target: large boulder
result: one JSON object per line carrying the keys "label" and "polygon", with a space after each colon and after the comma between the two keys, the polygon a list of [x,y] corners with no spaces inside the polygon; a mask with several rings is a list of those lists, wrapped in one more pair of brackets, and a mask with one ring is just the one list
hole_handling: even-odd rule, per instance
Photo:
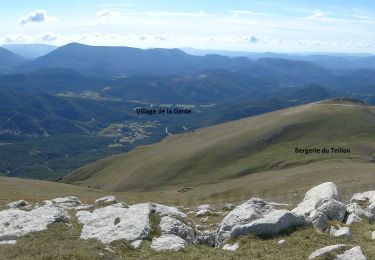
{"label": "large boulder", "polygon": [[46,205],[30,211],[25,211],[17,209],[9,209],[0,211],[0,241],[4,241],[15,240],[18,238],[30,233],[40,231],[47,229],[47,225],[57,222],[67,222],[70,217],[68,213],[63,209],[59,207],[52,205]]}
{"label": "large boulder", "polygon": [[261,199],[257,198],[252,198],[246,202],[235,207],[222,221],[219,225],[217,231],[217,235],[216,242],[218,247],[222,247],[222,242],[231,236],[231,231],[235,226],[249,223],[255,220],[260,218],[274,210],[274,207],[267,202]]}
{"label": "large boulder", "polygon": [[312,211],[318,206],[322,203],[323,200],[329,201],[330,200],[334,200],[340,202],[341,202],[341,198],[338,191],[337,187],[334,183],[330,182],[327,182],[314,187],[308,191],[306,193],[302,202],[298,204],[298,205],[293,211],[295,214],[303,216],[309,216]]}
{"label": "large boulder", "polygon": [[285,232],[305,224],[304,218],[296,215],[287,210],[275,210],[262,217],[247,224],[241,225],[236,225],[231,231],[231,237],[236,237],[241,235],[254,234],[260,237],[264,237],[264,238],[277,236]]}
{"label": "large boulder", "polygon": [[151,205],[147,203],[143,204],[139,204],[133,205],[128,208],[116,207],[112,206],[112,205],[97,209],[91,213],[88,211],[81,211],[77,212],[77,216],[78,220],[83,226],[81,235],[81,239],[88,239],[92,238],[97,239],[105,243],[109,243],[113,241],[122,239],[130,241],[146,238],[150,233],[149,215],[151,212]]}
{"label": "large boulder", "polygon": [[352,200],[352,202],[346,206],[348,214],[349,212],[346,222],[346,224],[351,225],[352,223],[356,223],[361,221],[363,217],[364,218],[370,220],[374,220],[375,218],[374,214],[361,207],[358,203],[358,201],[356,202]]}
{"label": "large boulder", "polygon": [[181,221],[174,218],[167,216],[165,216],[161,218],[160,226],[162,234],[172,234],[177,236],[189,242],[194,242],[194,238],[195,238],[193,229],[182,222]]}
{"label": "large boulder", "polygon": [[297,215],[303,216],[307,222],[312,224],[320,230],[324,230],[328,225],[328,220],[332,220],[343,221],[346,213],[346,206],[341,202],[341,198],[337,188],[335,184],[331,182],[327,182],[314,187],[306,192],[305,196],[302,202],[297,205],[298,206],[291,211]]}
{"label": "large boulder", "polygon": [[356,246],[349,250],[348,250],[341,254],[337,255],[334,259],[335,260],[367,260],[367,258],[364,254],[360,246]]}
{"label": "large boulder", "polygon": [[157,251],[161,251],[168,250],[178,251],[184,248],[186,244],[186,241],[177,236],[169,234],[165,234],[157,238],[153,238],[151,245],[151,248]]}

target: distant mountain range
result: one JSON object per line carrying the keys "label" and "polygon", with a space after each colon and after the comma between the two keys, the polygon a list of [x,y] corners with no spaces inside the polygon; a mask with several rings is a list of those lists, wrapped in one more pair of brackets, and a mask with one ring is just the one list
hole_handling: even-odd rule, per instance
{"label": "distant mountain range", "polygon": [[34,59],[45,55],[59,47],[55,46],[46,44],[5,44],[7,45],[0,46],[2,47],[17,54],[18,55],[24,57],[28,59]]}

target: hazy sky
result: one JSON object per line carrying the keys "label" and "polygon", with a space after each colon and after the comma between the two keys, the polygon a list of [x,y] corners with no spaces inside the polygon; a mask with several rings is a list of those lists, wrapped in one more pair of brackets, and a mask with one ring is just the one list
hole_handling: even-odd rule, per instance
{"label": "hazy sky", "polygon": [[62,1],[48,0],[16,0],[1,2],[0,17],[0,43],[45,43],[59,45],[74,41],[94,45],[113,45],[132,46],[144,48],[151,47],[192,47],[196,48],[247,51],[312,52],[348,52],[375,53],[375,0],[315,0],[311,1],[295,0],[157,0],[126,0],[122,1],[110,0],[103,1],[95,0],[66,0]]}

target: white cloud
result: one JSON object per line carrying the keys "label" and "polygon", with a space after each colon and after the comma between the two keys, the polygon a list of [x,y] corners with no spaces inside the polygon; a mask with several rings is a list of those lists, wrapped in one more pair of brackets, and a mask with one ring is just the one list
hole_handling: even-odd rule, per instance
{"label": "white cloud", "polygon": [[46,33],[37,37],[37,41],[49,42],[50,41],[55,41],[60,37],[57,34],[53,33]]}
{"label": "white cloud", "polygon": [[12,34],[10,35],[6,35],[4,38],[4,42],[9,43],[22,43],[27,42],[28,37],[22,34]]}
{"label": "white cloud", "polygon": [[110,9],[104,9],[102,10],[101,10],[96,13],[96,17],[98,18],[100,23],[107,23],[111,22],[114,18],[121,16],[120,15],[119,13]]}
{"label": "white cloud", "polygon": [[56,20],[56,18],[48,16],[46,11],[44,10],[35,10],[27,15],[27,16],[22,17],[20,21],[20,24],[23,25],[30,23],[40,23],[46,21]]}

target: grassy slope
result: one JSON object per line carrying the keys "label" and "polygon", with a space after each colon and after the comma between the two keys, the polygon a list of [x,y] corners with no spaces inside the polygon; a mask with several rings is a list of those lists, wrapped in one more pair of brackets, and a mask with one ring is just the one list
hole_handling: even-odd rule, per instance
{"label": "grassy slope", "polygon": [[[350,101],[332,100],[291,108],[201,129],[193,132],[171,136],[159,143],[147,146],[141,146],[128,153],[107,158],[84,167],[65,178],[65,182],[116,191],[140,191],[167,195],[177,199],[196,199],[233,196],[236,198],[253,194],[268,195],[289,192],[297,192],[304,187],[330,180],[343,184],[357,182],[356,187],[372,184],[375,166],[371,161],[375,150],[375,115],[371,107]],[[294,153],[294,147],[316,147],[342,146],[353,149],[351,154],[337,154],[303,155]],[[191,191],[181,194],[175,191],[183,187],[192,187]]]}

